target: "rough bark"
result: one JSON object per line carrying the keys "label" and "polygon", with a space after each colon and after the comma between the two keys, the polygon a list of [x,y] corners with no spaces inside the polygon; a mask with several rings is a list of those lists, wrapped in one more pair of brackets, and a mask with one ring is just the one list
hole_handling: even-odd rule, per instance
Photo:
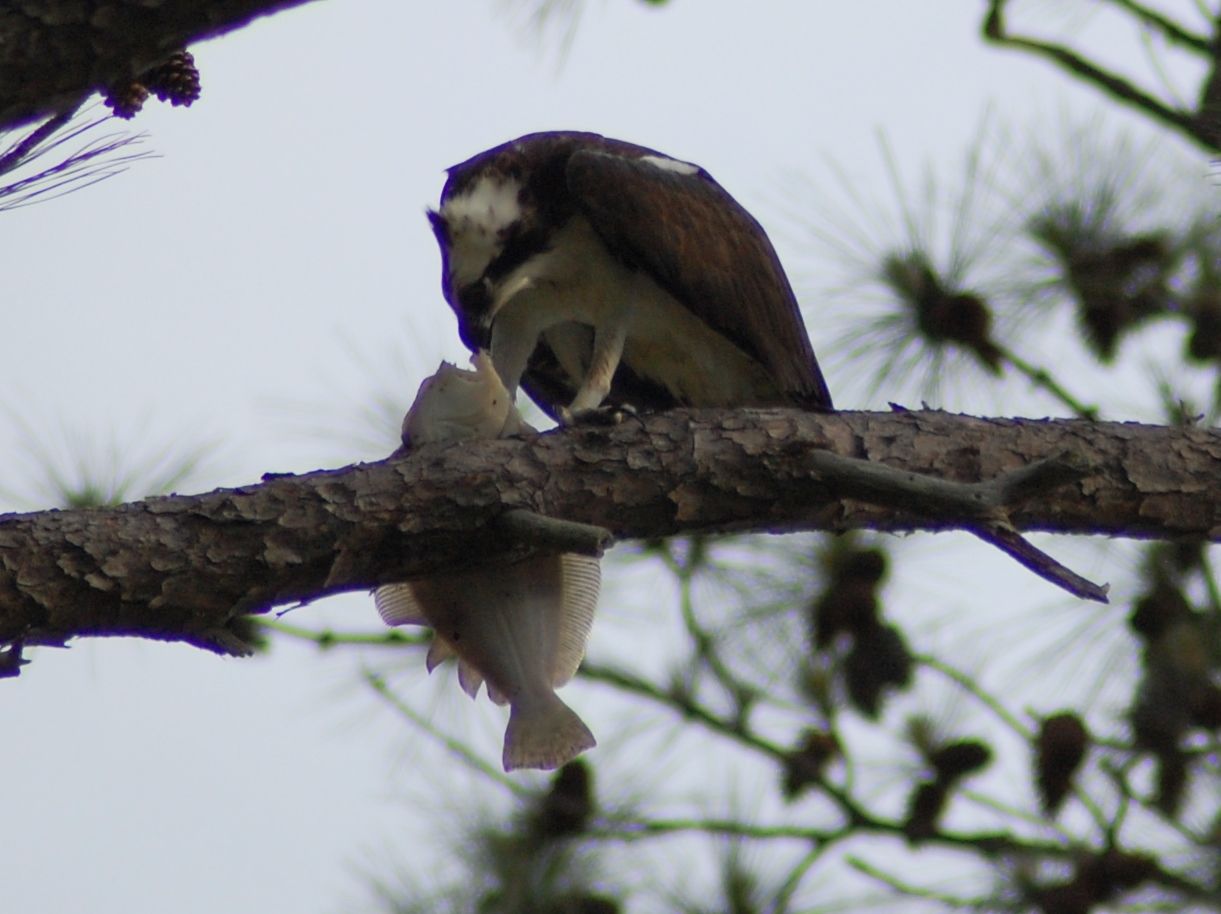
{"label": "rough bark", "polygon": [[165,59],[171,53],[198,41],[236,29],[258,17],[302,4],[307,0],[11,0],[0,5],[0,129],[9,129],[38,118],[69,110],[85,100],[91,93],[129,80]]}
{"label": "rough bark", "polygon": [[1065,455],[1078,469],[1075,480],[1013,506],[1008,518],[1018,529],[1149,538],[1221,539],[1221,431],[1065,420],[984,419],[931,412],[817,414],[773,411],[671,411],[609,428],[572,429],[525,440],[511,439],[428,447],[402,458],[297,476],[268,477],[261,484],[191,496],[160,497],[107,509],[44,512],[0,517],[0,642],[50,643],[74,635],[134,635],[186,641],[223,650],[238,650],[242,616],[287,603],[355,590],[522,551],[491,522],[509,507],[606,527],[620,538],[643,538],[697,532],[869,529],[906,530],[969,526],[926,507],[868,504],[841,496],[810,468],[812,453],[823,450],[964,483],[988,480],[1041,459]]}

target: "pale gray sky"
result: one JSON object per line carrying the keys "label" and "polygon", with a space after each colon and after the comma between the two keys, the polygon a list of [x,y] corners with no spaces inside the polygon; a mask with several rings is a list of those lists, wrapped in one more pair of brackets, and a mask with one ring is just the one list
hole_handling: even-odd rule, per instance
{"label": "pale gray sky", "polygon": [[[870,198],[889,199],[875,131],[882,129],[912,180],[932,161],[950,181],[988,106],[1010,131],[1108,107],[1040,62],[985,46],[978,36],[978,0],[744,3],[739,0],[675,0],[659,10],[631,0],[591,0],[566,50],[561,29],[539,36],[525,27],[527,5],[475,0],[428,3],[365,0],[311,4],[193,49],[203,75],[203,99],[186,111],[152,103],[131,125],[159,157],[84,192],[0,216],[6,324],[0,343],[4,396],[0,452],[9,456],[0,509],[37,508],[25,424],[58,453],[73,435],[147,456],[170,442],[219,442],[216,458],[190,489],[254,482],[265,471],[304,471],[388,453],[355,443],[360,408],[390,384],[406,408],[420,379],[442,359],[466,358],[439,290],[438,254],[422,210],[437,200],[444,168],[502,140],[540,129],[588,129],[640,143],[703,165],[768,227],[803,296],[809,327],[839,407],[880,407],[894,392],[865,403],[853,376],[829,354],[819,283],[832,266],[819,260],[793,214],[817,216],[820,200],[796,175],[835,192],[823,158],[831,156]],[[360,686],[358,653],[321,654],[287,643],[257,661],[224,660],[180,646],[117,640],[36,652],[19,680],[0,683],[0,719],[7,737],[0,763],[9,838],[0,856],[5,909],[50,914],[153,912],[250,914],[342,911],[361,896],[360,872],[381,872],[397,859],[431,859],[418,842],[445,818],[442,797],[478,788]],[[644,584],[660,580],[640,568],[609,581],[590,655],[661,659],[672,622]],[[484,701],[472,706],[451,682],[427,682],[421,661],[396,677],[414,708],[473,737],[495,763],[504,719]],[[615,741],[628,718],[600,690],[578,683],[564,693],[634,782],[647,785],[652,765]],[[1144,51],[1080,3],[1031,3],[1036,15],[1072,23],[1132,69],[1147,70]],[[909,592],[926,600],[963,580],[962,565],[930,538],[914,543],[921,576]],[[1056,413],[1056,406],[1013,386],[1015,401],[951,382],[947,402],[963,410]],[[371,600],[357,594],[299,610],[290,618],[301,625],[377,626]],[[1006,576],[1026,604],[1055,605],[1061,597],[979,546],[965,546],[971,571]],[[662,767],[672,775],[682,767],[662,746]],[[504,793],[487,789],[488,803],[505,809]]]}

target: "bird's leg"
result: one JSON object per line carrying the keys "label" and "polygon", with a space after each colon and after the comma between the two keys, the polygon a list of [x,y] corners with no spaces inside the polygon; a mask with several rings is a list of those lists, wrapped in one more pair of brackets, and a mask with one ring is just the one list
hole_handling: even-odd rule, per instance
{"label": "bird's leg", "polygon": [[512,397],[516,400],[517,391],[531,355],[545,326],[531,309],[510,307],[503,308],[492,324],[490,348],[494,366],[502,382]]}
{"label": "bird's leg", "polygon": [[571,424],[597,411],[610,391],[613,379],[623,353],[627,332],[627,318],[622,318],[611,324],[597,327],[595,331],[593,350],[589,366],[575,398],[562,414],[563,424]]}

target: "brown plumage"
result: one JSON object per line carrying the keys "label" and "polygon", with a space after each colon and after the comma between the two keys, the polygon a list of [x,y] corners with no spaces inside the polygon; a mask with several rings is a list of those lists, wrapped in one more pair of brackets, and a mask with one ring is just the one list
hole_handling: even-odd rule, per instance
{"label": "brown plumage", "polygon": [[813,352],[791,285],[762,226],[701,168],[643,147],[591,133],[554,132],[528,135],[482,153],[450,169],[438,211],[430,215],[443,255],[443,287],[468,347],[490,346],[495,364],[512,392],[519,382],[553,416],[573,404],[578,411],[602,404],[657,410],[677,406],[792,406],[830,410],[831,398]]}

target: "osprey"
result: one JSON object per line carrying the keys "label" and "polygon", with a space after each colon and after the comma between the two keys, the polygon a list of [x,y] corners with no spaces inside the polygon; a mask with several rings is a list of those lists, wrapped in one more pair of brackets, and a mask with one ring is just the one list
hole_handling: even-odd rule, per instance
{"label": "osprey", "polygon": [[545,132],[524,136],[479,154],[449,170],[438,210],[428,213],[442,253],[444,295],[458,317],[461,338],[472,351],[489,348],[496,370],[513,396],[520,384],[545,411],[562,422],[604,405],[651,410],[675,407],[794,406],[827,411],[833,407],[789,283],[763,227],[700,167],[644,147],[586,132]]}

